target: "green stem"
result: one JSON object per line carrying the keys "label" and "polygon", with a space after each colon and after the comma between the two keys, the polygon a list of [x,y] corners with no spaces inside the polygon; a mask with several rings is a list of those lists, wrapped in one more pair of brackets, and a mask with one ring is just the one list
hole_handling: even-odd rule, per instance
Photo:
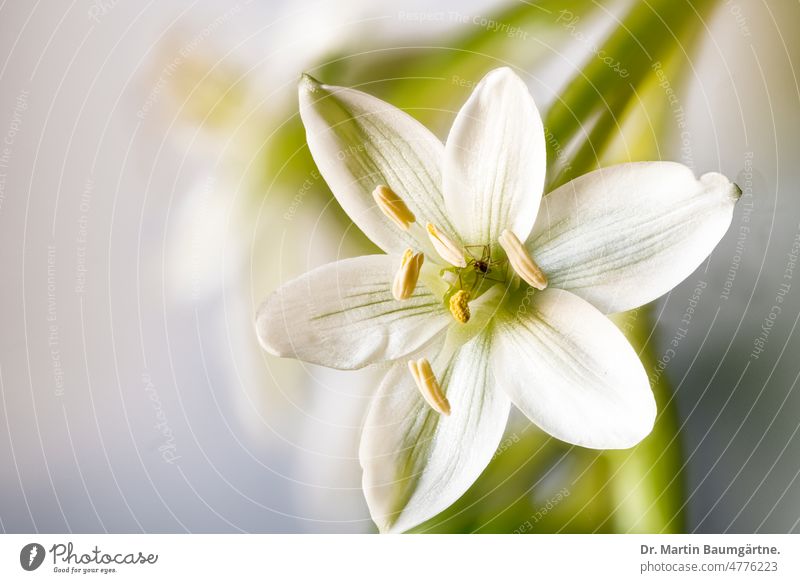
{"label": "green stem", "polygon": [[[571,166],[558,173],[552,173],[549,180],[549,190],[603,164],[603,152],[614,137],[623,131],[621,118],[629,104],[637,99],[637,91],[654,75],[653,64],[659,62],[677,63],[666,73],[677,83],[685,79],[693,50],[696,45],[705,20],[715,4],[715,0],[662,0],[634,4],[627,15],[582,71],[568,85],[545,117],[545,125],[557,136],[559,144],[567,144],[580,133],[588,134],[570,161]],[[625,76],[613,71],[600,55],[624,65]],[[683,53],[686,57],[679,68],[677,59],[671,57],[676,53]],[[666,100],[661,99],[662,108]]]}

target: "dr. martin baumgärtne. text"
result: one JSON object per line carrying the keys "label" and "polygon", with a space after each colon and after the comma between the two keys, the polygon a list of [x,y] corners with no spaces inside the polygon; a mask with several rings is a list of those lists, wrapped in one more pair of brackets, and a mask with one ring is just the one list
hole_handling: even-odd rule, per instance
{"label": "dr. martin baumg\u00e4rtne. text", "polygon": [[659,547],[641,544],[640,553],[645,555],[721,555],[742,557],[756,555],[777,555],[781,553],[776,547],[772,546],[753,545],[749,544],[737,546],[703,545],[662,545]]}

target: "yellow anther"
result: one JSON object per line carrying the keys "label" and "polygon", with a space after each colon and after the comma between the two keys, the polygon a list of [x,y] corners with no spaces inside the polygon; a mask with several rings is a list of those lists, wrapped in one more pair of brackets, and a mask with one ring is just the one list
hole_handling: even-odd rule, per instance
{"label": "yellow anther", "polygon": [[448,236],[431,223],[427,223],[427,229],[430,240],[438,254],[446,261],[452,265],[462,268],[466,266],[466,262],[463,250]]}
{"label": "yellow anther", "polygon": [[427,403],[437,412],[444,415],[450,415],[451,410],[449,402],[443,392],[433,372],[430,364],[427,359],[420,359],[416,361],[412,360],[408,362],[409,369],[421,394]]}
{"label": "yellow anther", "polygon": [[403,230],[408,230],[410,226],[416,220],[415,216],[400,197],[390,188],[385,185],[378,185],[374,190],[372,194],[376,203],[383,213]]}
{"label": "yellow anther", "polygon": [[412,249],[408,248],[404,253],[401,264],[394,277],[392,288],[392,293],[396,300],[406,300],[412,295],[416,287],[420,271],[424,261],[424,253],[414,253]]}
{"label": "yellow anther", "polygon": [[547,287],[548,281],[545,275],[531,257],[523,245],[514,233],[505,229],[497,240],[506,253],[509,261],[513,269],[523,280],[536,289],[542,290]]}
{"label": "yellow anther", "polygon": [[449,299],[449,309],[454,319],[463,324],[468,322],[470,318],[470,309],[468,303],[470,296],[469,292],[463,290],[459,290]]}

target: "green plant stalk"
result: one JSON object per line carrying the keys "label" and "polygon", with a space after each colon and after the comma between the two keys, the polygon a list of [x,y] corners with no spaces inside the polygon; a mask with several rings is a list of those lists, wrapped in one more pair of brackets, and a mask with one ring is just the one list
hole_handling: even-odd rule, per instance
{"label": "green plant stalk", "polygon": [[[580,74],[574,77],[545,116],[545,125],[558,136],[561,144],[567,143],[580,133],[585,132],[587,136],[570,160],[571,168],[548,177],[548,191],[578,176],[608,163],[603,156],[609,144],[622,133],[623,118],[626,111],[637,99],[636,92],[654,76],[653,64],[659,62],[672,64],[665,73],[675,86],[685,82],[691,63],[692,54],[697,44],[704,25],[717,0],[656,0],[649,2],[636,2],[616,29],[597,51],[623,64],[629,75],[622,79],[600,58],[592,58]],[[645,100],[650,118],[660,118],[667,112],[666,101],[662,92],[660,102],[657,95]],[[646,151],[634,151],[635,155],[656,154],[659,147],[655,136]]]}
{"label": "green plant stalk", "polygon": [[[572,158],[572,169],[556,178],[554,185],[599,167],[630,160],[632,154],[641,159],[657,159],[660,153],[658,137],[666,134],[667,123],[673,112],[664,88],[655,81],[654,63],[659,62],[664,76],[677,94],[686,84],[689,61],[703,27],[700,18],[706,19],[715,2],[706,0],[694,3],[695,13],[675,2],[662,2],[637,5],[605,45],[606,54],[628,54],[632,88],[609,88],[607,78],[589,85],[586,80],[604,76],[599,70],[604,64],[598,61],[585,70],[586,77],[577,77],[565,93],[564,100],[556,104],[547,117],[549,127],[568,133],[575,128],[575,118],[565,117],[563,104],[572,98],[582,106],[589,102],[583,95],[605,90],[609,108],[598,117],[586,141]],[[612,511],[608,518],[615,532],[685,532],[686,525],[682,502],[685,496],[685,483],[680,471],[682,456],[677,414],[666,375],[651,375],[651,382],[659,410],[659,418],[650,436],[630,451],[606,452],[609,475],[604,489],[612,502]],[[651,310],[646,307],[614,318],[639,353],[646,370],[653,371],[657,363],[652,340],[648,342],[652,328]],[[652,128],[643,122],[643,113],[657,125]],[[632,149],[619,147],[622,137],[627,144],[635,144]],[[630,124],[625,121],[638,115],[639,123]],[[679,48],[673,34],[682,42]]]}

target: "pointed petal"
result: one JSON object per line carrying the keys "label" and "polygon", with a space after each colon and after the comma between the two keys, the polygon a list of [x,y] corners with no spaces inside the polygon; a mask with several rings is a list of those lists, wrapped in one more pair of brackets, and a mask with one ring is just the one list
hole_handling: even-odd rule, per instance
{"label": "pointed petal", "polygon": [[545,197],[535,227],[526,245],[540,267],[547,274],[551,286],[569,290],[589,301],[605,313],[624,311],[651,301],[669,291],[694,271],[711,252],[726,232],[732,219],[734,206],[741,193],[737,186],[720,174],[708,173],[697,179],[688,167],[672,162],[642,162],[617,165],[586,174],[562,186]]}
{"label": "pointed petal", "polygon": [[543,125],[535,104],[524,82],[508,68],[504,67],[487,73],[458,114],[445,146],[444,186],[445,202],[460,235],[466,244],[484,244],[496,241],[503,229],[510,229],[524,242],[535,221],[543,189],[546,166],[546,154]]}
{"label": "pointed petal", "polygon": [[392,297],[392,280],[401,259],[395,256],[373,255],[344,260],[325,265],[285,284],[270,296],[258,309],[256,324],[258,337],[263,347],[274,355],[291,357],[338,369],[357,369],[374,363],[400,358],[421,348],[446,327],[451,320],[440,299],[422,285],[418,285],[411,297],[401,302]]}
{"label": "pointed petal", "polygon": [[374,242],[387,252],[401,252],[405,247],[416,246],[412,234],[401,229],[381,211],[371,195],[377,185],[387,185],[402,199],[420,222],[432,221],[447,228],[452,228],[445,214],[441,188],[441,172],[443,145],[431,132],[409,115],[382,100],[353,89],[320,84],[305,75],[299,86],[300,114],[306,130],[309,149],[322,175],[343,208],[360,229]]}
{"label": "pointed petal", "polygon": [[414,527],[443,511],[460,497],[480,475],[492,457],[503,435],[510,407],[509,399],[494,387],[492,375],[488,368],[489,333],[482,333],[448,357],[442,351],[432,362],[432,367],[450,404],[451,410],[448,417],[434,411],[421,396],[405,363],[398,363],[386,376],[372,404],[363,429],[360,453],[361,462],[364,469],[363,486],[372,517],[382,532],[402,532]]}
{"label": "pointed petal", "polygon": [[499,388],[507,392],[516,406],[543,430],[561,440],[586,447],[600,449],[628,448],[642,440],[652,429],[656,412],[655,401],[644,369],[636,353],[617,327],[589,303],[566,291],[549,288],[542,292],[535,292],[530,304],[523,303],[516,312],[499,319],[493,340],[492,366]]}

